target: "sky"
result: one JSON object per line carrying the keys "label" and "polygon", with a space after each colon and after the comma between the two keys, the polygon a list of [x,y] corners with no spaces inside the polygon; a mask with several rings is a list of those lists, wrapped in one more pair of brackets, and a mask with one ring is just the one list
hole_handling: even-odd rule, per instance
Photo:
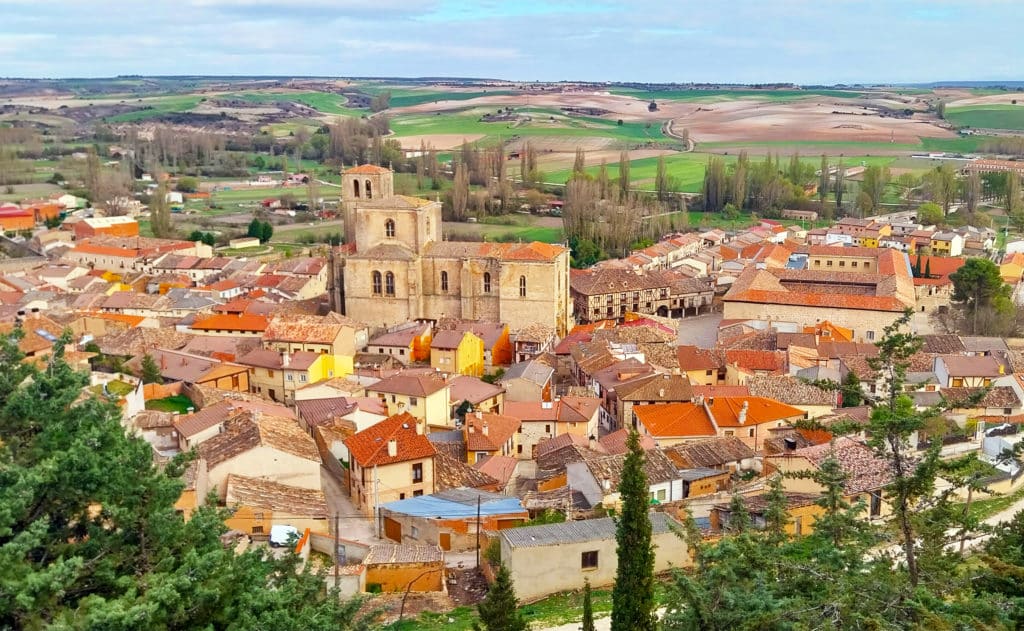
{"label": "sky", "polygon": [[906,83],[951,80],[1024,80],[1023,1],[1005,0],[275,0],[0,0],[0,77],[102,77],[120,75],[269,75],[355,77],[405,77],[440,76],[552,81],[565,80],[596,81],[831,84],[844,83]]}

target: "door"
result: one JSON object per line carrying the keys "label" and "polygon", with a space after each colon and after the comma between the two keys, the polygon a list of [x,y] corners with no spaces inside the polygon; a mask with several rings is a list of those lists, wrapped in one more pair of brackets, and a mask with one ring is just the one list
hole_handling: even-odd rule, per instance
{"label": "door", "polygon": [[385,537],[394,541],[401,543],[402,539],[402,528],[400,523],[388,517],[384,517],[384,529]]}
{"label": "door", "polygon": [[443,551],[450,551],[451,547],[451,534],[447,532],[443,532],[439,534],[439,545]]}

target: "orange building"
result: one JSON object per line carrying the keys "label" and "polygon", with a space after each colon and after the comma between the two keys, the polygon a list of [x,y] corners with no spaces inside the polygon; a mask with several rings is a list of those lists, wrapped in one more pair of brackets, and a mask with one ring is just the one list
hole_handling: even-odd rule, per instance
{"label": "orange building", "polygon": [[118,217],[108,217],[88,218],[74,223],[75,239],[89,238],[101,235],[117,237],[139,237],[139,227],[137,221],[129,217],[120,216]]}
{"label": "orange building", "polygon": [[6,210],[0,211],[0,229],[4,232],[14,232],[33,229],[35,225],[34,214],[26,210],[19,210]]}
{"label": "orange building", "polygon": [[34,216],[35,223],[42,223],[48,220],[59,219],[63,208],[61,204],[46,202],[35,203],[24,208],[25,211],[31,212]]}

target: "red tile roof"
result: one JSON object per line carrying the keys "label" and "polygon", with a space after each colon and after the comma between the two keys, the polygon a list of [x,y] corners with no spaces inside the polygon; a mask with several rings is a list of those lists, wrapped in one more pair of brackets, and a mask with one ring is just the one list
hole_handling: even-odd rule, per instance
{"label": "red tile roof", "polygon": [[[357,464],[363,467],[391,464],[434,457],[437,453],[432,443],[417,430],[418,419],[407,413],[403,413],[388,418],[348,438],[345,442]],[[397,446],[396,456],[389,456],[388,442],[395,439]]]}
{"label": "red tile roof", "polygon": [[368,175],[387,174],[392,172],[389,169],[371,164],[364,164],[344,170],[342,174],[358,174],[362,175],[364,174]]}
{"label": "red tile roof", "polygon": [[237,315],[231,314],[219,314],[196,320],[190,328],[197,330],[215,330],[261,332],[265,331],[268,325],[268,320],[265,316],[242,314]]}

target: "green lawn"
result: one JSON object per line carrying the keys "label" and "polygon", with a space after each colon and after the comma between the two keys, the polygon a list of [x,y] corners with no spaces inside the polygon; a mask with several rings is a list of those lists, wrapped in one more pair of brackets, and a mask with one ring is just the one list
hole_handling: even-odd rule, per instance
{"label": "green lawn", "polygon": [[187,414],[190,407],[195,407],[192,401],[183,395],[174,395],[174,396],[147,401],[145,406],[147,410],[152,410],[168,412],[178,412],[181,414]]}
{"label": "green lawn", "polygon": [[499,224],[445,222],[442,229],[447,238],[455,235],[476,240],[515,242],[513,241],[526,242],[538,241],[546,243],[560,243],[564,241],[564,233],[562,228],[531,225],[529,221],[520,221],[517,216],[506,216],[516,218],[515,223],[511,225]]}
{"label": "green lawn", "polygon": [[112,116],[106,118],[106,122],[133,122],[161,116],[168,114],[185,112],[194,108],[199,104],[201,97],[197,95],[178,95],[172,96],[143,99],[141,103],[131,103],[132,105],[147,106],[151,108]]}
{"label": "green lawn", "polygon": [[996,104],[976,105],[946,109],[945,116],[946,120],[958,126],[978,128],[1018,130],[1024,130],[1024,97],[1022,97],[1020,105],[1004,104]]}
{"label": "green lawn", "polygon": [[[107,391],[114,397],[122,397],[132,392],[135,386],[127,382],[119,380],[114,380],[107,383]],[[89,388],[92,393],[103,396],[104,390],[103,384],[98,384]]]}

